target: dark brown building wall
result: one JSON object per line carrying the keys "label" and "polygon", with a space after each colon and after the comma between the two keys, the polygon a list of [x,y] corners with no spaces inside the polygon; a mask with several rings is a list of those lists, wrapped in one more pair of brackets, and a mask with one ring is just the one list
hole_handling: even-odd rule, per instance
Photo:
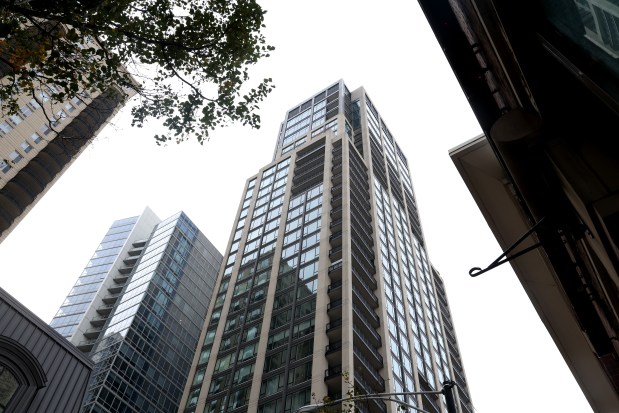
{"label": "dark brown building wall", "polygon": [[35,315],[6,292],[0,288],[0,359],[26,372],[29,383],[22,385],[8,406],[7,412],[24,413],[44,413],[55,412],[70,413],[79,411],[92,368],[92,362],[71,344]]}

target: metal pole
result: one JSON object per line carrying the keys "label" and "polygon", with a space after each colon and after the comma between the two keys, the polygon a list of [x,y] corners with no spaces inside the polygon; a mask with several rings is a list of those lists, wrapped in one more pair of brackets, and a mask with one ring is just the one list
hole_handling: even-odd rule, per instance
{"label": "metal pole", "polygon": [[453,388],[455,385],[455,381],[445,381],[443,384],[443,388],[442,393],[444,395],[448,413],[457,413],[457,411],[453,393]]}

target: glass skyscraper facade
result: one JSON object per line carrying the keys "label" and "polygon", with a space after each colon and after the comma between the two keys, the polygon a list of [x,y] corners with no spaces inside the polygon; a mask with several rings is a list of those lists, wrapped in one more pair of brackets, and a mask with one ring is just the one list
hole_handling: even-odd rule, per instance
{"label": "glass skyscraper facade", "polygon": [[[441,278],[429,263],[406,158],[362,87],[350,93],[342,80],[288,111],[279,134],[273,161],[248,180],[236,221],[179,411],[186,413],[221,413],[226,412],[293,413],[301,406],[322,401],[323,397],[342,398],[352,389],[361,394],[440,391],[443,381],[454,380],[457,384],[456,401],[460,412],[473,412]],[[447,412],[443,399],[436,395],[397,396],[402,401],[430,412]],[[375,413],[395,410],[397,405],[368,399],[355,405],[360,411]]]}
{"label": "glass skyscraper facade", "polygon": [[118,260],[139,217],[137,216],[115,221],[112,225],[97,248],[70,292],[50,324],[57,331],[69,340],[76,332],[78,326],[83,319],[86,312],[91,305],[113,266],[114,262]]}
{"label": "glass skyscraper facade", "polygon": [[81,350],[89,354],[95,363],[82,410],[84,412],[136,413],[141,412],[168,413],[177,409],[205,317],[217,274],[223,257],[182,211],[161,222],[147,207],[142,215],[114,222],[51,324]]}

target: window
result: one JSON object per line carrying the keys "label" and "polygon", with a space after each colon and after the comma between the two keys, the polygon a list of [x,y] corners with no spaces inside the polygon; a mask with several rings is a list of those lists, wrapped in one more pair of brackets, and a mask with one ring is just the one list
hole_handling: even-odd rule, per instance
{"label": "window", "polygon": [[298,360],[313,354],[313,338],[291,347],[290,356],[290,361]]}
{"label": "window", "polygon": [[228,368],[233,364],[234,364],[235,358],[236,353],[233,353],[225,355],[217,359],[215,367],[215,372],[223,371],[224,370]]}
{"label": "window", "polygon": [[286,343],[288,339],[289,331],[290,330],[285,330],[274,334],[270,336],[268,340],[267,347],[268,349],[272,349]]}
{"label": "window", "polygon": [[258,413],[280,413],[281,409],[280,408],[280,403],[281,399],[277,399],[275,400],[258,406]]}
{"label": "window", "polygon": [[5,160],[0,160],[0,170],[4,173],[8,172],[11,168],[11,167],[7,161]]}
{"label": "window", "polygon": [[251,294],[251,302],[256,302],[265,298],[266,296],[266,289],[265,287],[261,287],[263,288],[255,289]]}
{"label": "window", "polygon": [[256,351],[257,343],[253,343],[248,345],[240,350],[238,360],[239,362],[243,361],[248,360],[256,355]]}
{"label": "window", "polygon": [[186,407],[192,407],[196,405],[199,397],[200,389],[200,388],[194,390],[189,394],[187,403]]}
{"label": "window", "polygon": [[248,311],[246,318],[246,322],[252,321],[258,318],[263,315],[262,314],[263,306],[259,306],[253,308]]}
{"label": "window", "polygon": [[[299,280],[306,280],[314,276],[318,273],[318,260],[311,263],[299,269]],[[311,259],[315,258],[318,252],[318,246],[316,248],[303,253],[301,258]]]}
{"label": "window", "polygon": [[260,395],[265,397],[273,394],[277,392],[283,388],[284,382],[283,378],[283,374],[279,374],[274,376],[264,379],[261,386]]}
{"label": "window", "polygon": [[216,377],[212,379],[211,384],[209,390],[209,394],[213,394],[227,389],[228,380],[230,376],[229,374],[224,374],[226,375]]}
{"label": "window", "polygon": [[310,300],[297,305],[295,309],[295,318],[299,318],[312,313],[315,311],[316,301],[314,300]]}
{"label": "window", "polygon": [[249,365],[241,367],[237,367],[237,369],[235,372],[232,384],[240,384],[249,380],[250,380],[253,374],[254,368],[254,364]]}
{"label": "window", "polygon": [[67,103],[66,103],[64,107],[66,111],[66,112],[71,113],[75,110],[75,107],[69,102]]}
{"label": "window", "polygon": [[29,153],[32,149],[32,146],[27,142],[25,141],[20,145],[23,150],[25,153]]}
{"label": "window", "polygon": [[242,340],[243,342],[247,341],[252,340],[258,337],[260,333],[260,324],[258,324],[246,328],[243,333],[243,337]]}
{"label": "window", "polygon": [[308,334],[313,333],[314,327],[314,320],[312,317],[312,319],[304,321],[300,323],[295,325],[293,329],[293,338],[297,338]]}
{"label": "window", "polygon": [[216,332],[216,329],[210,329],[212,330],[208,330],[205,336],[204,343],[204,345],[212,344],[214,340]]}
{"label": "window", "polygon": [[41,133],[46,136],[50,134],[52,131],[49,127],[48,125],[42,125],[40,129]]}
{"label": "window", "polygon": [[312,361],[306,363],[296,367],[290,369],[288,377],[288,384],[293,385],[298,384],[311,379]]}
{"label": "window", "polygon": [[272,316],[270,329],[272,330],[280,327],[286,325],[291,318],[292,314],[292,310],[290,308],[289,310],[281,312],[273,316]]}
{"label": "window", "polygon": [[[33,99],[30,100],[28,104],[29,108],[30,108],[33,110],[35,110],[41,107],[37,100],[33,98]],[[25,116],[27,116],[26,114]]]}
{"label": "window", "polygon": [[19,387],[19,383],[17,379],[9,369],[5,365],[0,364],[0,412],[4,412],[9,404],[11,400],[17,391]]}
{"label": "window", "polygon": [[292,303],[294,298],[294,290],[290,290],[279,294],[275,296],[274,301],[273,308],[274,310],[280,308],[282,308]]}
{"label": "window", "polygon": [[288,413],[296,411],[300,407],[309,404],[311,401],[311,391],[309,387],[296,393],[291,394],[286,397],[285,412]]}
{"label": "window", "polygon": [[272,371],[281,367],[286,364],[286,360],[284,356],[285,352],[278,352],[265,358],[264,371],[267,372]]}
{"label": "window", "polygon": [[0,135],[7,134],[11,132],[13,128],[8,122],[9,121],[5,121],[1,123],[0,124]]}
{"label": "window", "polygon": [[9,156],[14,164],[18,163],[23,157],[16,151],[14,151],[10,153]]}
{"label": "window", "polygon": [[32,141],[36,144],[37,144],[42,140],[41,136],[37,133],[36,132],[31,135],[31,136]]}
{"label": "window", "polygon": [[13,411],[16,406],[18,411],[21,411],[20,407],[29,405],[35,396],[38,389],[44,387],[47,381],[42,368],[32,354],[25,348],[16,342],[8,338],[0,336],[0,412],[5,412]]}
{"label": "window", "polygon": [[228,409],[235,409],[243,406],[247,404],[249,397],[250,391],[250,387],[245,387],[245,388],[231,392],[228,404]]}
{"label": "window", "polygon": [[10,115],[9,118],[12,122],[15,126],[16,125],[20,124],[23,120],[23,119],[20,114],[13,114],[15,115]]}
{"label": "window", "polygon": [[227,350],[234,346],[236,346],[237,342],[238,334],[233,334],[229,336],[228,337],[222,338],[220,346],[220,352],[226,351]]}

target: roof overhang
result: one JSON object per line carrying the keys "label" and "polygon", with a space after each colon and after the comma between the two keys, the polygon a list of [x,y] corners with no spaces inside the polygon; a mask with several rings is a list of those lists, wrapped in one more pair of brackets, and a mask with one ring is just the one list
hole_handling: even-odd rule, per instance
{"label": "roof overhang", "polygon": [[[535,308],[593,409],[600,412],[616,412],[619,405],[619,398],[609,378],[582,329],[572,306],[561,285],[544,249],[540,247],[521,256],[510,263]],[[524,213],[514,194],[511,182],[485,136],[481,135],[451,150],[450,156],[492,231],[504,251],[531,228],[530,221]],[[524,241],[514,252],[515,253],[538,242],[534,233]]]}

